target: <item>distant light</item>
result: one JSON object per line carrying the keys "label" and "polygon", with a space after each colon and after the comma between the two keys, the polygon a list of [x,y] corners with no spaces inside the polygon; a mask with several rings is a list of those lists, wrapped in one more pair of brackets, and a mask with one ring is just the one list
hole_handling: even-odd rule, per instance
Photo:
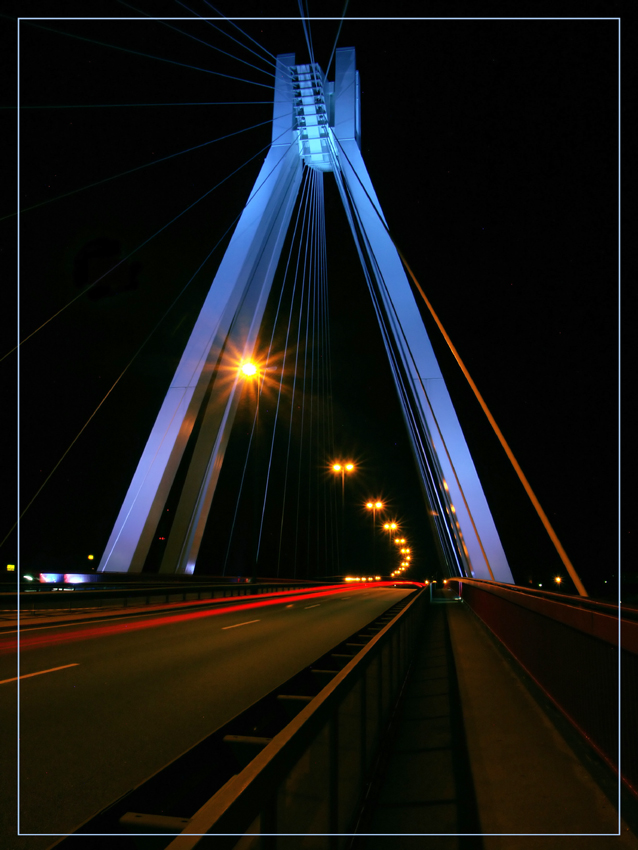
{"label": "distant light", "polygon": [[79,574],[64,574],[64,582],[68,584],[75,584],[84,583],[84,576]]}
{"label": "distant light", "polygon": [[381,579],[381,577],[379,576],[375,576],[375,580],[377,580],[377,581]]}
{"label": "distant light", "polygon": [[341,464],[337,463],[334,463],[332,467],[333,471],[337,472],[341,471],[342,467]]}
{"label": "distant light", "polygon": [[63,580],[63,574],[45,573],[39,573],[39,581],[42,583],[52,583],[59,582]]}
{"label": "distant light", "polygon": [[354,469],[354,464],[352,463],[346,463],[345,467],[346,471],[350,472],[351,471]]}
{"label": "distant light", "polygon": [[253,376],[256,374],[257,370],[256,366],[252,362],[247,362],[241,365],[241,372],[246,376]]}
{"label": "distant light", "polygon": [[375,504],[375,506],[377,509],[381,509],[383,507],[383,503],[379,501],[378,500]]}
{"label": "distant light", "polygon": [[26,575],[23,578],[27,580],[32,581],[34,580],[32,576]]}
{"label": "distant light", "polygon": [[7,568],[6,566],[7,571],[15,571],[15,565],[13,564],[7,564]]}
{"label": "distant light", "polygon": [[95,557],[91,554],[90,554],[87,556],[89,560],[93,560],[94,558]]}
{"label": "distant light", "polygon": [[557,584],[560,584],[562,582],[562,578],[559,576],[558,576],[554,579]]}
{"label": "distant light", "polygon": [[541,587],[542,587],[542,585],[540,582],[538,586]]}

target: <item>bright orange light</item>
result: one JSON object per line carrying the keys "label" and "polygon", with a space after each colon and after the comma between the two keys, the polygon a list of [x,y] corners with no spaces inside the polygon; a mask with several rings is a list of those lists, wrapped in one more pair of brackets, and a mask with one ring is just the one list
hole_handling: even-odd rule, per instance
{"label": "bright orange light", "polygon": [[87,556],[89,560],[93,560],[94,558],[95,557],[91,554]]}
{"label": "bright orange light", "polygon": [[257,372],[257,368],[254,364],[250,362],[245,362],[247,363],[242,364],[240,368],[243,375],[250,377],[255,375]]}
{"label": "bright orange light", "polygon": [[350,472],[354,470],[354,464],[352,463],[346,463],[345,466],[345,470],[348,472]]}
{"label": "bright orange light", "polygon": [[445,490],[448,491],[448,489],[449,489],[447,484],[444,480],[443,485]]}
{"label": "bright orange light", "polygon": [[555,576],[555,581],[558,585],[559,584],[562,582],[562,578],[558,576],[556,578]]}
{"label": "bright orange light", "polygon": [[341,464],[337,463],[334,463],[332,467],[333,471],[337,472],[341,471],[342,467]]}
{"label": "bright orange light", "polygon": [[367,508],[369,509],[373,509],[374,505],[372,502],[368,502],[366,505]]}
{"label": "bright orange light", "polygon": [[384,508],[383,507],[383,503],[379,501],[378,500],[375,504],[375,508],[378,509]]}

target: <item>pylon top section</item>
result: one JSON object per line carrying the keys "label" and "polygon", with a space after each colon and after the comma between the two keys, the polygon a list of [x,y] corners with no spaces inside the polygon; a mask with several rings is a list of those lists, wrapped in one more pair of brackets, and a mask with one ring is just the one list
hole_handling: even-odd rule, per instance
{"label": "pylon top section", "polygon": [[325,77],[319,65],[317,63],[291,66],[293,103],[293,127],[297,134],[299,147],[299,154],[308,166],[321,171],[332,171],[329,131],[330,118],[329,113],[329,103],[332,99],[331,94],[327,98]]}
{"label": "pylon top section", "polygon": [[337,152],[335,135],[340,139],[354,138],[360,146],[360,94],[359,77],[355,67],[355,48],[341,48],[337,50],[334,82],[328,81],[318,63],[295,64],[295,54],[282,54],[277,57],[273,123],[273,145],[287,145],[296,140],[301,159],[311,168],[322,171],[333,171]]}

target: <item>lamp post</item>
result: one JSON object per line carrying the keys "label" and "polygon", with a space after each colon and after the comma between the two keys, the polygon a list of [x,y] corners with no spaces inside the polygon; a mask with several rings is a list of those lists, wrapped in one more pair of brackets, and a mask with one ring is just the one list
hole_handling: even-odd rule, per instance
{"label": "lamp post", "polygon": [[398,528],[398,524],[394,521],[390,522],[386,522],[383,527],[388,534],[388,540],[389,544],[390,554],[392,553],[392,535],[396,532]]}
{"label": "lamp post", "polygon": [[342,509],[341,513],[342,517],[341,526],[341,546],[339,547],[342,564],[345,564],[345,475],[354,471],[355,467],[353,462],[335,461],[332,465],[332,469],[334,473],[341,476],[342,490]]}
{"label": "lamp post", "polygon": [[255,382],[255,391],[256,395],[255,406],[254,443],[254,450],[253,465],[254,469],[253,480],[253,518],[254,540],[254,555],[250,572],[250,582],[255,583],[257,579],[257,566],[259,541],[258,478],[258,457],[257,444],[258,424],[259,402],[260,396],[258,380],[260,376],[257,366],[252,361],[245,361],[240,365],[239,370],[240,377],[249,383]]}
{"label": "lamp post", "polygon": [[376,572],[376,515],[377,511],[384,509],[384,504],[379,500],[371,500],[366,503],[366,509],[372,512],[373,518],[373,552],[372,561],[373,571]]}

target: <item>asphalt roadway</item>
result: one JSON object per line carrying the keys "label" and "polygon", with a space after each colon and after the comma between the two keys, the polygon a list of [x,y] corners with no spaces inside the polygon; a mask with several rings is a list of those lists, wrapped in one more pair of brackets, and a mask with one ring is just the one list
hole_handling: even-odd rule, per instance
{"label": "asphalt roadway", "polygon": [[[22,624],[19,671],[16,666],[10,633],[0,637],[0,700],[1,770],[3,788],[0,845],[7,850],[41,850],[129,790],[397,602],[413,589],[344,587],[335,592],[260,600],[252,607],[246,603],[191,609],[175,605],[170,612],[140,613],[61,625]],[[21,836],[17,835],[18,789]],[[19,713],[19,763],[16,731]]]}

